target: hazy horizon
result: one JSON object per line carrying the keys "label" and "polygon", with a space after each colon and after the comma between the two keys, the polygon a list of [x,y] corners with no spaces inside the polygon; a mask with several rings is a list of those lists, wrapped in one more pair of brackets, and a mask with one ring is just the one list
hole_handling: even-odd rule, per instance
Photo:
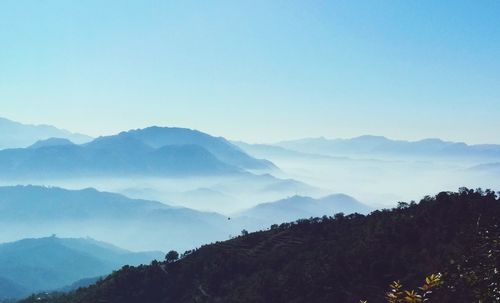
{"label": "hazy horizon", "polygon": [[380,134],[388,137],[414,140],[430,137],[473,143],[500,143],[500,121],[497,114],[500,110],[500,60],[500,22],[496,14],[500,9],[500,2],[486,1],[479,4],[458,0],[451,5],[434,1],[404,2],[307,2],[293,1],[211,2],[115,1],[88,1],[77,3],[54,0],[33,2],[3,1],[0,5],[1,26],[10,30],[0,32],[1,51],[0,98],[2,115],[14,120],[37,124],[46,123],[93,136],[154,125],[165,125],[192,128],[233,139],[255,142],[268,142],[307,137],[353,137],[364,134]]}
{"label": "hazy horizon", "polygon": [[456,140],[440,137],[417,137],[413,138],[407,137],[393,137],[377,133],[361,133],[350,136],[326,136],[322,134],[316,134],[304,137],[289,137],[279,138],[273,141],[251,141],[238,137],[228,137],[221,134],[208,132],[203,129],[197,129],[189,126],[167,125],[146,125],[142,127],[131,127],[107,133],[101,133],[91,134],[84,132],[76,131],[72,129],[69,129],[48,123],[35,123],[23,121],[18,121],[8,117],[0,116],[0,117],[16,123],[19,123],[24,125],[39,126],[49,126],[68,131],[72,133],[91,137],[94,139],[103,136],[109,136],[116,135],[122,132],[126,132],[131,130],[142,129],[152,127],[184,128],[204,132],[216,137],[223,137],[228,140],[233,141],[239,141],[251,144],[274,144],[285,141],[291,141],[307,139],[319,139],[321,138],[329,140],[340,139],[351,139],[365,136],[384,137],[390,140],[416,142],[428,139],[438,139],[447,142],[464,143],[470,145],[474,145],[491,144],[500,145],[500,142],[493,142],[489,141],[485,142],[478,142],[474,143],[463,140]]}

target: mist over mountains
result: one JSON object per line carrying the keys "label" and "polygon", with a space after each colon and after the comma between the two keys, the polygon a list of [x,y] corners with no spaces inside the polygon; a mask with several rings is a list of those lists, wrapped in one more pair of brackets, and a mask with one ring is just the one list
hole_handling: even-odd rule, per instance
{"label": "mist over mountains", "polygon": [[288,222],[296,220],[298,218],[308,218],[322,216],[319,214],[334,214],[337,212],[366,214],[373,210],[373,209],[362,203],[350,196],[343,194],[335,194],[316,199],[310,197],[300,196],[295,196],[277,201],[258,204],[258,205],[248,210],[241,212],[241,216],[247,216],[261,219],[264,218],[271,221],[279,221]]}
{"label": "mist over mountains", "polygon": [[352,197],[344,194],[334,194],[316,199],[309,197],[296,195],[288,198],[276,201],[259,204],[251,208],[237,214],[237,219],[246,223],[246,228],[250,228],[254,230],[260,229],[264,226],[270,226],[279,222],[292,222],[298,219],[328,216],[332,216],[337,213],[354,214],[352,213],[367,214],[375,209],[364,204]]}
{"label": "mist over mountains", "polygon": [[155,127],[157,126],[143,129],[133,130],[121,133],[116,136],[100,137],[88,145],[101,145],[119,138],[118,140],[125,140],[129,139],[138,141],[154,148],[160,148],[166,146],[198,145],[204,148],[220,160],[230,165],[246,169],[267,169],[274,168],[273,164],[269,161],[260,159],[256,159],[243,152],[242,150],[232,144],[223,137],[214,137],[205,133],[195,130],[183,128],[169,127]]}
{"label": "mist over mountains", "polygon": [[430,192],[445,190],[454,190],[462,186],[473,188],[481,187],[495,188],[500,180],[496,163],[500,162],[500,145],[491,144],[475,145],[445,141],[438,139],[427,139],[416,141],[393,140],[382,136],[362,136],[356,138],[344,139],[307,138],[299,140],[285,141],[274,144],[250,144],[239,142],[233,142],[251,155],[268,159],[274,163],[291,178],[326,189],[330,192],[339,192],[353,195],[377,208],[391,206],[392,201],[409,200],[416,196],[423,196]]}
{"label": "mist over mountains", "polygon": [[12,187],[0,187],[0,228],[11,232],[0,235],[0,241],[4,242],[22,238],[41,237],[52,234],[56,234],[65,237],[91,237],[133,250],[165,250],[169,248],[186,249],[211,241],[226,238],[232,231],[228,225],[227,217],[216,213],[203,212],[181,207],[173,207],[159,202],[133,199],[117,194],[101,192],[94,189],[74,190],[69,190],[36,186],[16,186]]}
{"label": "mist over mountains", "polygon": [[130,1],[0,0],[0,275],[0,303],[486,303],[500,301],[500,0],[475,3],[464,1]]}
{"label": "mist over mountains", "polygon": [[58,138],[52,137],[47,139],[41,140],[39,140],[33,144],[29,146],[28,147],[28,148],[35,149],[46,147],[59,146],[63,146],[74,145],[76,144],[67,139],[63,138]]}
{"label": "mist over mountains", "polygon": [[[395,200],[403,200],[441,190],[435,182],[427,183],[426,188],[417,188],[411,185],[423,179],[448,179],[445,189],[452,190],[463,185],[471,187],[492,186],[497,178],[494,163],[500,162],[500,145],[471,145],[434,139],[415,141],[392,140],[381,136],[365,136],[349,139],[336,139],[314,138],[281,142],[276,144],[249,144],[239,141],[230,142],[224,138],[209,135],[200,131],[183,128],[157,126],[122,132],[116,135],[100,137],[85,144],[74,144],[66,138],[52,138],[30,142],[28,148],[0,150],[0,182],[5,185],[26,184],[41,184],[72,188],[94,187],[100,190],[123,193],[136,198],[145,198],[167,202],[173,201],[187,207],[226,213],[242,210],[262,202],[282,199],[294,195],[310,196],[317,198],[336,192],[353,195],[375,206],[387,205]],[[198,194],[203,190],[208,194],[204,197]]]}
{"label": "mist over mountains", "polygon": [[500,145],[490,144],[471,145],[461,142],[456,142],[444,141],[440,139],[425,139],[417,141],[394,140],[381,136],[376,136],[367,135],[348,139],[327,139],[323,137],[317,138],[308,138],[304,139],[279,142],[275,145],[295,151],[322,155],[339,156],[349,156],[388,157],[392,158],[407,157],[417,157],[428,158],[435,157],[444,158],[449,157],[471,159],[500,159]]}
{"label": "mist over mountains", "polygon": [[[336,192],[353,195],[377,207],[442,189],[434,182],[427,183],[425,188],[411,186],[420,180],[446,179],[445,189],[452,190],[463,185],[471,187],[486,186],[491,187],[497,180],[495,165],[500,159],[500,147],[496,145],[471,145],[434,139],[415,141],[392,140],[381,136],[365,136],[349,139],[336,139],[314,138],[281,142],[276,144],[249,144],[239,141],[230,142],[224,138],[214,136],[192,129],[157,126],[122,132],[116,135],[100,137],[85,144],[74,144],[65,138],[52,138],[30,142],[29,148],[0,150],[0,183],[4,185],[27,184],[43,184],[77,189],[87,187],[126,194],[136,198],[144,198],[168,202],[172,201],[179,205],[198,209],[229,213],[246,209],[264,201],[273,201],[296,195],[310,196],[317,198]],[[203,190],[208,194],[204,197],[198,194]]]}
{"label": "mist over mountains", "polygon": [[89,142],[92,138],[85,135],[74,133],[48,125],[33,125],[23,124],[0,117],[0,149],[11,148],[22,148],[27,147],[37,141],[52,138],[64,138],[78,144]]}
{"label": "mist over mountains", "polygon": [[177,128],[169,128],[152,127],[144,129],[129,131],[112,136],[100,137],[88,143],[80,145],[72,144],[66,140],[53,138],[48,140],[36,142],[28,148],[0,150],[0,175],[19,178],[33,177],[38,178],[56,177],[101,176],[190,176],[236,174],[241,173],[248,169],[273,169],[277,168],[270,162],[253,158],[223,138],[218,138],[193,130]]}
{"label": "mist over mountains", "polygon": [[294,197],[280,201],[261,204],[230,217],[212,212],[205,212],[182,207],[175,207],[151,200],[131,199],[119,194],[100,192],[94,189],[72,190],[34,186],[14,186],[12,187],[0,187],[0,228],[11,231],[0,236],[0,242],[12,241],[16,239],[38,237],[55,234],[65,237],[91,237],[133,250],[166,250],[171,249],[186,250],[209,242],[227,239],[231,235],[238,235],[242,229],[255,230],[268,228],[272,224],[295,220],[306,217],[329,215],[340,212],[348,213],[359,212],[365,213],[370,209],[353,198],[345,195],[335,195],[316,200],[309,197]]}
{"label": "mist over mountains", "polygon": [[102,242],[87,238],[59,238],[54,235],[50,237],[26,239],[9,243],[0,244],[0,299],[23,297],[35,292],[55,290],[72,284],[82,279],[107,275],[125,265],[149,264],[151,260],[164,258],[162,252],[150,252],[136,253]]}
{"label": "mist over mountains", "polygon": [[[415,185],[424,180],[445,180],[449,182],[424,182],[442,188],[456,188],[471,181],[484,184],[500,181],[497,172],[500,147],[493,145],[469,145],[433,139],[414,142],[390,140],[384,137],[366,136],[350,139],[308,139],[282,142],[274,145],[233,142],[198,131],[184,128],[154,126],[101,137],[79,144],[64,136],[37,139],[24,147],[0,149],[0,202],[0,229],[10,231],[0,235],[0,242],[12,242],[0,246],[0,277],[0,298],[19,297],[38,291],[85,286],[124,264],[137,264],[163,257],[161,253],[135,254],[117,247],[138,251],[192,250],[204,245],[233,238],[244,230],[254,232],[301,219],[319,217],[330,218],[336,214],[368,214],[386,201],[402,200],[407,195],[419,195],[434,189]],[[30,260],[27,254],[36,250],[37,258]]]}

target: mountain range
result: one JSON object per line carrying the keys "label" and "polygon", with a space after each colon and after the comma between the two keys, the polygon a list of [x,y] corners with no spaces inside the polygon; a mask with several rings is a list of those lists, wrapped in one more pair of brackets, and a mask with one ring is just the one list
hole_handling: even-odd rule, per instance
{"label": "mountain range", "polygon": [[170,128],[150,127],[145,129],[123,132],[113,136],[100,137],[88,143],[79,145],[73,144],[67,140],[59,138],[52,138],[34,143],[29,148],[6,149],[0,151],[0,176],[20,178],[61,177],[123,176],[189,176],[237,174],[246,170],[265,169],[273,169],[277,168],[270,162],[253,158],[223,138],[211,136],[195,130],[176,128]]}
{"label": "mountain range", "polygon": [[26,239],[10,243],[0,244],[0,299],[19,298],[35,292],[55,290],[72,284],[85,278],[107,275],[125,265],[149,264],[153,259],[162,259],[164,255],[160,252],[151,252],[135,253],[101,242],[88,238],[59,238],[55,236],[50,237]]}
{"label": "mountain range", "polygon": [[56,234],[67,237],[91,237],[133,250],[158,250],[165,251],[170,248],[185,249],[197,246],[204,243],[227,238],[229,234],[237,232],[239,227],[231,229],[227,217],[219,214],[178,207],[173,207],[159,202],[127,198],[122,195],[98,191],[94,189],[72,190],[35,186],[14,186],[10,187],[0,187],[0,228],[11,232],[0,234],[0,241],[4,242],[24,238],[34,238],[52,234]]}
{"label": "mountain range", "polygon": [[373,157],[377,156],[398,157],[421,157],[425,158],[432,157],[447,157],[471,159],[500,159],[500,145],[490,144],[469,145],[462,142],[458,142],[444,141],[440,139],[425,139],[417,141],[394,140],[381,136],[374,136],[367,135],[348,139],[327,139],[323,137],[317,138],[308,138],[304,139],[278,142],[276,146],[288,149],[293,151],[313,154],[335,156],[366,156]]}
{"label": "mountain range", "polygon": [[0,117],[0,149],[11,148],[22,148],[27,147],[40,140],[43,140],[55,137],[58,138],[64,138],[79,144],[89,142],[92,138],[85,135],[74,133],[48,125],[33,125],[23,124]]}
{"label": "mountain range", "polygon": [[[218,159],[230,165],[246,169],[266,169],[273,168],[273,164],[268,161],[260,159],[256,159],[250,156],[224,138],[222,137],[215,137],[199,131],[185,128],[167,127],[150,127],[144,129],[132,130],[127,132],[123,132],[117,135],[123,140],[131,139],[139,141],[153,148],[160,148],[166,146],[173,146],[196,145],[202,147],[212,154]],[[101,144],[110,140],[112,143],[114,135],[110,137],[101,137],[89,144]]]}
{"label": "mountain range", "polygon": [[272,224],[316,216],[331,215],[342,212],[347,214],[355,212],[366,213],[371,209],[350,196],[344,195],[333,195],[320,199],[298,196],[274,202],[261,204],[229,217],[216,213],[199,211],[187,208],[170,206],[160,202],[128,198],[122,195],[98,191],[94,189],[70,190],[52,187],[28,186],[0,187],[0,228],[12,232],[0,235],[0,241],[10,241],[21,238],[40,237],[49,234],[56,234],[68,237],[88,236],[134,250],[149,250],[188,249],[202,244],[225,239],[230,235],[238,234],[242,229],[255,230],[267,228]]}

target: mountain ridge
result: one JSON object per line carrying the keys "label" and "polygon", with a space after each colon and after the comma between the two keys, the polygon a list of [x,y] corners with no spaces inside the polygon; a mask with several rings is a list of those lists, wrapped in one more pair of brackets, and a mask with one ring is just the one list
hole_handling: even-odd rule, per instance
{"label": "mountain ridge", "polygon": [[157,201],[134,199],[118,194],[106,192],[101,192],[91,188],[80,190],[70,190],[54,187],[30,186],[5,186],[0,188],[0,228],[13,231],[8,234],[3,234],[0,241],[8,241],[21,238],[38,238],[43,235],[52,234],[62,235],[66,237],[87,236],[133,250],[165,250],[169,247],[179,249],[200,245],[206,241],[210,241],[226,238],[228,234],[236,232],[239,227],[229,225],[227,217],[213,212],[205,212],[187,208],[170,206]]}
{"label": "mountain ridge", "polygon": [[279,224],[283,222],[289,222],[304,218],[328,216],[338,213],[343,213],[347,215],[355,213],[366,214],[374,209],[360,202],[351,196],[344,194],[330,194],[330,195],[315,199],[311,197],[296,195],[283,199],[271,202],[262,203],[237,214],[237,218],[244,220],[250,218],[258,220],[261,226],[269,226],[273,224]]}
{"label": "mountain ridge", "polygon": [[223,138],[217,138],[201,132],[188,129],[174,128],[151,127],[149,128],[124,132],[111,136],[100,137],[82,145],[68,144],[61,144],[60,139],[53,139],[56,143],[47,140],[35,143],[35,148],[21,148],[0,150],[0,174],[6,177],[15,178],[35,177],[40,178],[69,177],[116,176],[200,176],[240,174],[246,170],[277,169],[270,161],[256,159],[250,156]]}
{"label": "mountain ridge", "polygon": [[0,117],[0,132],[2,135],[0,138],[0,149],[11,148],[23,148],[33,144],[37,141],[57,137],[68,139],[77,143],[84,143],[90,141],[92,138],[83,134],[75,133],[49,125],[41,124],[43,125],[26,124]]}
{"label": "mountain ridge", "polygon": [[[197,130],[193,129],[174,127],[166,127],[152,126],[141,129],[136,129],[125,131],[113,136],[100,137],[93,141],[96,143],[108,140],[113,137],[118,138],[127,138],[134,139],[154,148],[160,148],[167,145],[198,145],[202,146],[211,153],[222,161],[238,167],[250,169],[263,169],[276,168],[270,161],[252,158],[223,137],[215,137]],[[91,141],[89,144],[93,144]]]}
{"label": "mountain ridge", "polygon": [[20,286],[21,289],[0,293],[1,299],[20,297],[36,291],[53,290],[69,285],[74,282],[89,277],[106,275],[126,264],[133,264],[137,265],[147,263],[156,258],[160,258],[164,254],[160,252],[146,252],[136,253],[119,248],[106,243],[87,238],[59,238],[54,235],[50,237],[38,238],[29,238],[0,244],[0,279],[5,278]]}
{"label": "mountain ridge", "polygon": [[492,144],[468,144],[461,142],[448,141],[436,138],[427,138],[415,141],[390,139],[384,136],[364,135],[347,139],[328,139],[324,137],[282,141],[275,144],[274,145],[290,149],[294,151],[305,152],[323,155],[382,155],[417,155],[429,157],[443,157],[448,156],[468,158],[478,157],[495,158],[500,158],[500,145]]}

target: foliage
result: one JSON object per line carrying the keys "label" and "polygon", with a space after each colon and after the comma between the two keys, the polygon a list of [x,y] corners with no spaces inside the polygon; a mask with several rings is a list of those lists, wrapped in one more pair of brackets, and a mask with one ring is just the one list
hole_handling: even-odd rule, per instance
{"label": "foliage", "polygon": [[[147,266],[125,267],[92,286],[45,302],[58,303],[82,303],[105,302],[109,303],[208,302],[226,303],[233,302],[319,302],[357,302],[364,298],[370,298],[370,303],[386,302],[392,293],[406,303],[426,299],[431,290],[433,302],[496,302],[486,298],[499,290],[491,285],[498,280],[498,223],[500,219],[500,200],[493,191],[461,189],[457,192],[444,192],[432,197],[425,197],[419,204],[411,203],[389,210],[378,210],[367,216],[357,214],[305,219],[279,225],[267,230],[204,246],[184,254],[180,261],[168,263],[157,262]],[[441,270],[445,285],[435,289],[442,276],[433,276],[418,290],[402,290],[402,285],[418,285],[422,276]],[[400,280],[385,297],[386,285],[396,279]],[[29,299],[23,303],[36,302]]]}
{"label": "foliage", "polygon": [[[417,290],[403,290],[403,286],[400,281],[393,281],[390,285],[390,290],[386,292],[385,298],[388,303],[418,303],[427,301],[434,290],[442,284],[442,274],[438,273],[426,277],[424,284]],[[361,300],[360,303],[366,303],[369,301]]]}
{"label": "foliage", "polygon": [[446,298],[471,302],[500,302],[500,230],[498,225],[494,224],[487,227],[480,227],[478,223],[478,231],[476,235],[474,245],[470,247],[469,251],[458,259],[457,261],[453,260],[448,268],[447,277],[448,283],[445,291],[437,294],[442,298]]}
{"label": "foliage", "polygon": [[179,258],[179,253],[176,251],[172,250],[168,252],[165,257],[166,262],[170,263],[178,260]]}

